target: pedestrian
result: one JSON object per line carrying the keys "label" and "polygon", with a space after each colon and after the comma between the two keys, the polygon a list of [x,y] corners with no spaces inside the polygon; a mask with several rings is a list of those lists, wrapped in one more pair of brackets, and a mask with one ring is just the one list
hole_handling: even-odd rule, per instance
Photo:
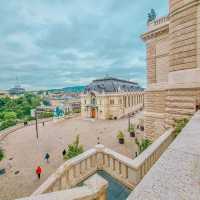
{"label": "pedestrian", "polygon": [[39,165],[36,169],[36,173],[38,177],[38,179],[40,179],[42,171],[42,169]]}
{"label": "pedestrian", "polygon": [[66,150],[64,149],[62,153],[63,157],[63,160],[66,154]]}
{"label": "pedestrian", "polygon": [[44,158],[47,162],[48,164],[50,156],[49,153],[46,153]]}
{"label": "pedestrian", "polygon": [[45,123],[43,120],[43,125],[44,127]]}

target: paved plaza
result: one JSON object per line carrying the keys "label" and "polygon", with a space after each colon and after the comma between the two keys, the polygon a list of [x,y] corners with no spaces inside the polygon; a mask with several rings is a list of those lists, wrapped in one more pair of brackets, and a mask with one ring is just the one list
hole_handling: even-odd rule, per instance
{"label": "paved plaza", "polygon": [[[127,132],[128,122],[127,118],[114,121],[106,120],[107,121],[100,120],[82,119],[79,117],[76,118],[65,120],[47,122],[44,127],[40,123],[39,128],[39,142],[36,138],[35,127],[33,126],[26,127],[11,134],[1,141],[1,145],[5,151],[6,157],[0,164],[0,168],[6,168],[6,174],[1,176],[0,177],[0,200],[9,200],[29,195],[47,179],[63,162],[62,153],[63,149],[67,147],[67,145],[73,142],[78,133],[80,136],[80,141],[83,145],[85,150],[95,146],[97,143],[97,137],[100,137],[100,142],[107,147],[112,149],[133,159],[136,150],[136,146],[133,138],[130,138]],[[118,130],[121,130],[125,132],[125,145],[119,145],[116,137]],[[38,180],[35,174],[35,168],[40,165],[44,171],[40,180]],[[139,113],[131,119],[134,124],[143,114]],[[50,155],[50,162],[46,163],[44,160],[44,156],[47,151]]]}

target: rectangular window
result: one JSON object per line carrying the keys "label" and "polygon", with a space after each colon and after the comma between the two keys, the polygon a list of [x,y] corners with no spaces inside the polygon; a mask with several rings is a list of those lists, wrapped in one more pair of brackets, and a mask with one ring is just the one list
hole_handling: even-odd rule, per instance
{"label": "rectangular window", "polygon": [[111,99],[110,102],[111,105],[115,104],[114,103],[114,99]]}

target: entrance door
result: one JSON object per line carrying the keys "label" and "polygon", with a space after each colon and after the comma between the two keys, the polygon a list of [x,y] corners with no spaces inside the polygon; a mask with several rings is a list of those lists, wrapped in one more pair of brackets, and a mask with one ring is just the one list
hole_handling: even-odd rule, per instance
{"label": "entrance door", "polygon": [[91,118],[96,118],[96,109],[94,107],[91,111]]}

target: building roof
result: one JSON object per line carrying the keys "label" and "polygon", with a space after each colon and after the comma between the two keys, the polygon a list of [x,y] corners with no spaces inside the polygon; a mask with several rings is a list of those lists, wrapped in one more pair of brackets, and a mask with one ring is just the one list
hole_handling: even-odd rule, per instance
{"label": "building roof", "polygon": [[111,77],[104,77],[106,78],[98,79],[97,79],[93,81],[87,86],[86,87],[84,93],[91,92],[100,92],[98,93],[106,92],[104,93],[113,92],[118,92],[122,91],[127,92],[135,91],[139,91],[143,90],[139,85],[138,83],[130,81],[120,79]]}
{"label": "building roof", "polygon": [[10,89],[9,92],[11,95],[15,95],[22,94],[25,92],[25,89],[20,86],[21,85],[16,85],[16,86]]}

